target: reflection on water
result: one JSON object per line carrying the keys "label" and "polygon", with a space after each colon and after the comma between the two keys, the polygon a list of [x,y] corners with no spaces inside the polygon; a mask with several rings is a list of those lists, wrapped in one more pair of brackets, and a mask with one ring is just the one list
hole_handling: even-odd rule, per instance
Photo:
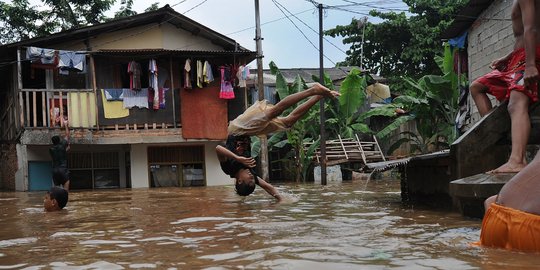
{"label": "reflection on water", "polygon": [[277,203],[260,188],[253,195],[246,198],[236,196],[232,186],[218,187],[136,189],[71,192],[67,210],[45,214],[41,207],[44,193],[4,192],[0,197],[0,269],[262,269],[528,269],[536,268],[540,261],[538,254],[527,254],[469,246],[479,238],[480,221],[463,218],[459,213],[434,211],[404,206],[400,203],[399,180],[373,180],[368,183],[359,181],[327,186],[308,184],[279,186],[287,197],[284,203]]}

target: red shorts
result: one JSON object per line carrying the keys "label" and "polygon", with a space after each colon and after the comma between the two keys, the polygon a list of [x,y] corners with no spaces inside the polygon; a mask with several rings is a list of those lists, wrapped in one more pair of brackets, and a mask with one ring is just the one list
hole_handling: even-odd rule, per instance
{"label": "red shorts", "polygon": [[[488,93],[496,97],[499,102],[509,98],[511,91],[519,91],[525,94],[534,102],[538,101],[538,83],[536,82],[528,87],[524,87],[524,80],[523,80],[525,69],[525,52],[524,47],[513,51],[507,66],[502,70],[494,70],[477,79],[476,82],[488,87]],[[536,49],[536,65],[540,72],[540,44]]]}

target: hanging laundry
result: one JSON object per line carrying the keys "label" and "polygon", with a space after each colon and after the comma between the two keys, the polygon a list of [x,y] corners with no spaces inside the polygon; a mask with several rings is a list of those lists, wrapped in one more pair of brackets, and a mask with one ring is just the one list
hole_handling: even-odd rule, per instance
{"label": "hanging laundry", "polygon": [[[158,69],[156,61],[152,58],[149,62],[149,90],[151,90],[155,91],[159,90],[158,79]],[[159,96],[154,94],[153,97],[152,108],[155,110],[159,109]]]}
{"label": "hanging laundry", "polygon": [[[122,101],[107,101],[106,99],[106,95],[104,89],[101,89],[101,97],[103,108],[103,112],[104,118],[109,119],[121,118],[129,116],[129,109],[124,108],[123,103]],[[128,89],[124,90],[130,91],[132,91]]]}
{"label": "hanging laundry", "polygon": [[130,76],[130,89],[133,90],[137,91],[141,89],[141,68],[140,64],[134,61],[130,61],[128,65],[127,71]]}
{"label": "hanging laundry", "polygon": [[52,69],[56,69],[58,62],[58,57],[56,51],[53,49],[49,49],[34,47],[28,47],[26,51],[26,59],[31,61],[31,68]]}
{"label": "hanging laundry", "polygon": [[104,89],[105,93],[105,97],[107,101],[123,101],[123,89]]}
{"label": "hanging laundry", "polygon": [[243,80],[247,80],[249,78],[250,74],[250,66],[245,66],[242,73],[242,78]]}
{"label": "hanging laundry", "polygon": [[190,59],[186,59],[184,67],[184,85],[184,89],[192,89],[191,78],[190,74],[191,72],[191,61]]}
{"label": "hanging laundry", "polygon": [[[161,87],[157,90],[159,91],[155,91],[149,87],[148,92],[147,102],[149,107],[151,107],[156,110],[159,109],[165,109],[165,95],[169,88],[165,88]],[[154,107],[154,103],[157,98],[158,102],[158,107],[156,108]]]}
{"label": "hanging laundry", "polygon": [[238,81],[238,86],[241,87],[246,87],[246,80],[244,76],[243,77],[245,67],[246,66],[242,65],[238,68],[238,70],[236,74]]}
{"label": "hanging laundry", "polygon": [[29,60],[33,63],[48,64],[52,64],[56,62],[56,53],[54,49],[49,49],[34,47],[28,47],[26,52],[26,56],[28,60]]}
{"label": "hanging laundry", "polygon": [[205,61],[203,67],[203,79],[204,83],[210,83],[214,81],[214,78],[211,65],[210,64],[208,61]]}
{"label": "hanging laundry", "polygon": [[65,75],[69,74],[69,71],[72,70],[82,72],[85,70],[86,62],[86,54],[82,52],[69,51],[63,50],[59,50],[58,55],[59,60],[58,63],[59,73]]}
{"label": "hanging laundry", "polygon": [[196,80],[197,84],[197,87],[202,88],[203,86],[203,66],[201,61],[199,60],[197,60],[197,76]]}
{"label": "hanging laundry", "polygon": [[228,67],[220,67],[221,79],[221,87],[219,97],[223,99],[233,99],[235,98],[234,91],[233,87],[231,83],[231,69]]}
{"label": "hanging laundry", "polygon": [[96,126],[96,100],[95,96],[93,92],[68,92],[68,105],[69,125],[72,127],[79,127],[90,128]]}
{"label": "hanging laundry", "polygon": [[149,89],[147,88],[142,88],[138,91],[136,91],[129,89],[123,89],[123,107],[128,109],[133,107],[146,108],[148,109],[148,95]]}

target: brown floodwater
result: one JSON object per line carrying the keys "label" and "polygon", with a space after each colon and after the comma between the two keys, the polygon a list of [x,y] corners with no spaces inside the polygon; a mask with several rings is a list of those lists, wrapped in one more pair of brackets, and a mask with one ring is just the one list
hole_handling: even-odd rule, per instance
{"label": "brown floodwater", "polygon": [[73,191],[65,211],[46,213],[42,210],[43,192],[0,192],[0,269],[310,269],[537,269],[540,264],[540,255],[471,246],[479,237],[481,220],[464,218],[458,213],[425,209],[400,204],[399,180],[383,180],[357,181],[323,186],[312,184],[277,184],[279,190],[287,195],[284,203],[277,203],[260,188],[252,195],[244,199],[236,195],[232,186],[185,188],[167,188]]}

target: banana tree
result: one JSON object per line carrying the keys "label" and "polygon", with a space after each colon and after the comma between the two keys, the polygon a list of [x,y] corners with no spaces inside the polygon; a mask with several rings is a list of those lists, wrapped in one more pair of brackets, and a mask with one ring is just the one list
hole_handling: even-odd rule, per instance
{"label": "banana tree", "polygon": [[[367,81],[373,79],[367,74],[353,68],[349,73],[341,84],[340,93],[337,104],[332,104],[335,106],[329,106],[329,112],[325,123],[329,138],[337,138],[339,134],[343,138],[353,138],[355,134],[362,133],[372,134],[372,132],[366,123],[365,125],[365,119],[360,118],[361,113],[360,109],[364,106],[366,99],[366,95]],[[325,78],[325,83],[328,78]]]}
{"label": "banana tree", "polygon": [[[404,143],[411,143],[413,149],[421,153],[425,153],[432,150],[438,150],[446,148],[457,138],[457,130],[455,129],[454,120],[458,110],[458,103],[459,93],[455,83],[456,75],[451,72],[447,72],[444,76],[436,75],[427,75],[416,81],[409,78],[405,78],[405,82],[411,87],[407,95],[403,95],[394,99],[392,103],[369,111],[361,116],[362,119],[377,115],[395,117],[392,123],[388,125],[377,133],[376,136],[381,139],[389,136],[393,131],[397,129],[403,124],[410,121],[415,121],[417,130],[417,133],[408,132],[403,132],[399,135],[405,136],[398,140],[390,147],[389,152],[390,153]],[[396,109],[400,108],[407,112],[396,117]]]}

